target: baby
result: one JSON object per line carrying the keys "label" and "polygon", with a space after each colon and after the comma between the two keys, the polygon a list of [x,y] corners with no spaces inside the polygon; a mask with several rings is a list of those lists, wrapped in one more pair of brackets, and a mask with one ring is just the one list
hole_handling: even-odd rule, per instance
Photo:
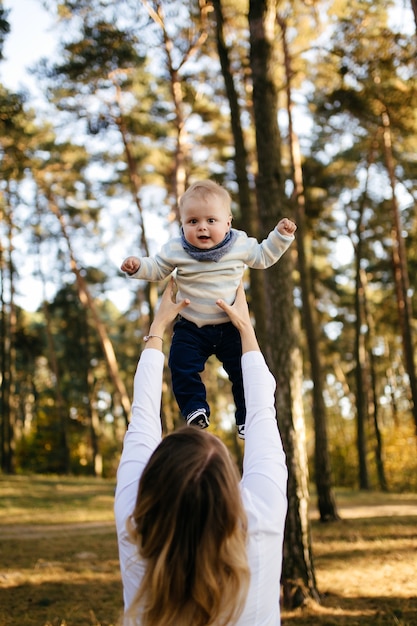
{"label": "baby", "polygon": [[206,428],[209,424],[210,408],[206,399],[206,390],[200,375],[208,358],[213,354],[219,359],[230,379],[236,409],[235,416],[239,437],[244,439],[245,417],[246,413],[241,370],[241,343],[239,333],[227,316],[216,304],[220,298],[229,304],[233,303],[246,266],[258,269],[270,267],[283,255],[294,239],[296,225],[287,218],[280,220],[276,227],[262,243],[248,236],[245,232],[231,228],[231,197],[225,189],[211,180],[197,182],[190,186],[180,199],[179,208],[182,229],[181,236],[170,240],[155,257],[126,257],[120,268],[130,277],[151,281],[163,280],[176,269],[176,279],[178,290],[178,299],[190,299],[190,304],[182,312],[175,324],[169,358],[173,390],[182,415],[188,424]]}

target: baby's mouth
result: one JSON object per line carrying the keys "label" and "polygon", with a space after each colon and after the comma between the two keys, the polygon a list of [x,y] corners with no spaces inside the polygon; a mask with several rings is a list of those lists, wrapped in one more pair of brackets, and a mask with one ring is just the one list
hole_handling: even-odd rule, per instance
{"label": "baby's mouth", "polygon": [[202,241],[207,241],[211,238],[208,236],[206,236],[202,235],[204,236],[199,236],[198,239]]}

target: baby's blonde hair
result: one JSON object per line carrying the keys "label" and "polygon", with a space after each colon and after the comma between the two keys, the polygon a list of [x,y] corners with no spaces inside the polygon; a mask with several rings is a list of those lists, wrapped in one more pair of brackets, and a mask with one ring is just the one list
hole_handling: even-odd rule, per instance
{"label": "baby's blonde hair", "polygon": [[235,624],[244,608],[250,577],[246,550],[247,520],[240,492],[238,470],[226,447],[218,438],[195,427],[184,427],[165,437],[152,455],[141,477],[136,505],[130,523],[130,534],[144,563],[144,575],[136,597],[128,613],[133,623],[143,626],[222,626]]}
{"label": "baby's blonde hair", "polygon": [[220,199],[225,210],[231,216],[231,197],[228,191],[222,186],[211,180],[200,180],[202,181],[197,181],[190,186],[179,199],[179,207],[180,213],[185,203],[188,199],[196,197],[206,200],[208,196],[214,196]]}

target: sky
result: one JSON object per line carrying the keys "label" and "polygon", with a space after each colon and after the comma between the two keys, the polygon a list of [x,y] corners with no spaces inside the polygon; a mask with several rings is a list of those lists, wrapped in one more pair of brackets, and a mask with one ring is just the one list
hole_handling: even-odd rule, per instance
{"label": "sky", "polygon": [[56,37],[53,32],[54,20],[41,6],[40,0],[3,0],[3,7],[9,11],[8,20],[11,26],[11,32],[7,35],[3,51],[4,60],[0,65],[0,72],[2,80],[6,87],[17,90],[28,88],[36,94],[36,82],[27,72],[32,65],[41,57],[53,54],[56,44]]}
{"label": "sky", "polygon": [[[4,60],[0,62],[0,82],[7,88],[13,91],[29,91],[35,98],[41,95],[34,79],[30,74],[30,68],[42,57],[51,55],[55,52],[56,42],[53,26],[53,18],[42,8],[40,0],[3,0],[3,7],[10,12],[7,18],[11,28],[10,33],[6,36],[3,49]],[[37,309],[42,299],[42,289],[37,281],[28,276],[24,280],[22,285],[19,284],[16,299],[17,304],[27,311],[33,311]],[[21,254],[21,258],[25,258],[24,249],[16,253]]]}

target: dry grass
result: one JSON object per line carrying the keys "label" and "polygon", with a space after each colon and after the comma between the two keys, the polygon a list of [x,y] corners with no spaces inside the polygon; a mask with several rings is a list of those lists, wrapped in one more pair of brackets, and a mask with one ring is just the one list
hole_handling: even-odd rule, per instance
{"label": "dry grass", "polygon": [[314,558],[318,588],[322,596],[321,606],[312,604],[296,611],[283,613],[283,626],[355,626],[359,625],[398,626],[417,626],[417,496],[413,494],[339,493],[337,498],[338,508],[342,518],[341,522],[330,524],[321,524],[313,510],[312,537]]}
{"label": "dry grass", "polygon": [[0,626],[108,626],[117,625],[122,605],[122,597],[113,514],[114,483],[102,480],[46,477],[0,477],[0,587]]}
{"label": "dry grass", "polygon": [[[106,480],[42,477],[0,477],[0,626],[116,626],[122,606],[122,596],[112,509],[114,484]],[[316,572],[319,589],[323,596],[321,605],[310,605],[296,611],[283,613],[283,626],[389,626],[417,626],[417,495],[342,493],[336,498],[343,520],[335,524],[320,525],[313,510],[312,533]]]}

